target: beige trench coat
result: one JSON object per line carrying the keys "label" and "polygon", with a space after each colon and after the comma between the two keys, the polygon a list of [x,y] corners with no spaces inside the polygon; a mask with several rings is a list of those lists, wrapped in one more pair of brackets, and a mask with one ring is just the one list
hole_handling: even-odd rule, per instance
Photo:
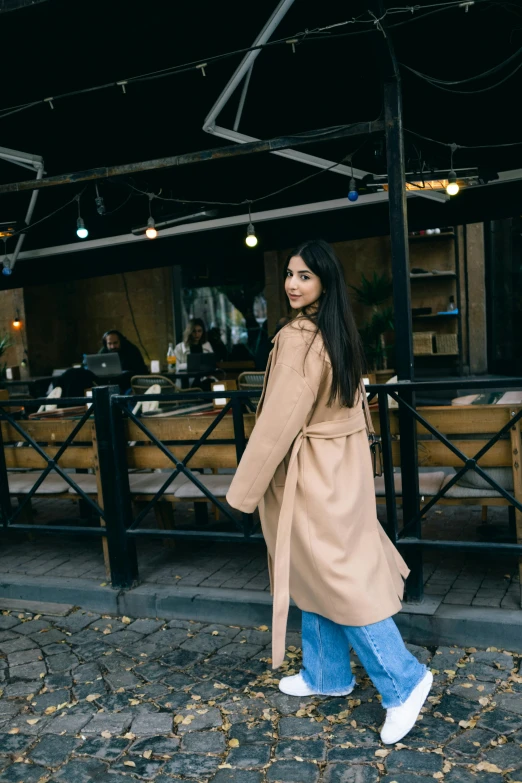
{"label": "beige trench coat", "polygon": [[292,322],[277,334],[269,360],[263,393],[258,407],[256,424],[227,496],[230,506],[250,514],[258,507],[268,551],[271,588],[274,596],[273,623],[273,668],[280,666],[284,658],[286,626],[290,595],[301,610],[319,614],[337,623],[352,626],[368,625],[385,619],[400,611],[407,566],[386,535],[377,519],[373,472],[361,400],[352,409],[335,404],[328,408],[332,376],[331,365],[319,334],[314,338],[313,324],[303,319]]}

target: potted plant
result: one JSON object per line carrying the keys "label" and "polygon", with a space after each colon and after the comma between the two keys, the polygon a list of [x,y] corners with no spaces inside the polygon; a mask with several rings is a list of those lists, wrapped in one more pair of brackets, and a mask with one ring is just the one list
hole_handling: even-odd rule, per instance
{"label": "potted plant", "polygon": [[361,287],[349,286],[355,293],[358,302],[364,306],[371,308],[372,313],[369,321],[359,330],[368,362],[372,371],[386,370],[388,366],[388,356],[390,348],[386,341],[386,333],[394,330],[393,309],[388,303],[392,295],[392,281],[386,274],[380,275],[374,272],[372,278],[368,279],[362,274]]}

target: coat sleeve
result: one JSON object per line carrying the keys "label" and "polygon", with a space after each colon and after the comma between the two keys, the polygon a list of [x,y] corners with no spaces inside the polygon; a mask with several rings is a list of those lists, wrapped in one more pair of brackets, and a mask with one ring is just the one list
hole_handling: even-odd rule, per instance
{"label": "coat sleeve", "polygon": [[289,451],[295,438],[307,421],[315,401],[316,394],[303,376],[287,364],[277,364],[270,372],[269,385],[261,413],[253,431],[228,493],[227,500],[232,507],[247,513],[253,513],[266,491],[278,467]]}
{"label": "coat sleeve", "polygon": [[186,370],[187,365],[186,354],[183,342],[176,344],[174,351],[174,353],[176,360],[176,370]]}

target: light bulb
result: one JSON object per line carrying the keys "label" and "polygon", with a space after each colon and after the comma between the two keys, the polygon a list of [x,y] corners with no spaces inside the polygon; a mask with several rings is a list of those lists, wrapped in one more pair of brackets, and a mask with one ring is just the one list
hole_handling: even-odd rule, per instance
{"label": "light bulb", "polygon": [[4,276],[5,275],[8,276],[12,274],[12,269],[7,266],[3,266],[2,272]]}
{"label": "light bulb", "polygon": [[147,225],[146,232],[145,230],[146,235],[149,239],[153,239],[157,237],[158,233],[156,228],[155,227],[155,222],[153,217],[151,216],[148,220]]}
{"label": "light bulb", "polygon": [[357,190],[356,183],[354,178],[350,178],[349,188],[348,199],[350,202],[354,202],[358,200],[359,195]]}
{"label": "light bulb", "polygon": [[456,180],[456,175],[455,171],[451,170],[448,174],[448,184],[446,188],[446,193],[451,196],[457,195],[460,189],[460,188]]}
{"label": "light bulb", "polygon": [[17,329],[18,328],[21,326],[21,321],[18,319],[20,318],[15,318],[12,323],[13,327]]}
{"label": "light bulb", "polygon": [[249,223],[247,230],[247,235],[245,239],[245,242],[247,246],[252,248],[257,246],[258,240],[256,236],[254,227],[252,223]]}
{"label": "light bulb", "polygon": [[78,217],[77,222],[77,229],[76,231],[78,238],[82,239],[86,239],[87,238],[89,233],[87,228],[85,226],[84,220],[80,217]]}

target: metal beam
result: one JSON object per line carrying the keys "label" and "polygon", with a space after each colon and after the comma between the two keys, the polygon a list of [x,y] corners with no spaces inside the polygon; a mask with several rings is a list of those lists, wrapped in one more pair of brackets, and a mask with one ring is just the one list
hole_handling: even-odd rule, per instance
{"label": "metal beam", "polygon": [[[388,192],[383,192],[361,195],[357,202],[351,203],[344,198],[327,201],[304,204],[252,213],[252,220],[255,224],[275,220],[303,216],[317,213],[368,206],[388,200]],[[127,233],[119,235],[92,240],[79,241],[62,245],[46,247],[22,252],[19,257],[20,260],[53,257],[57,255],[80,252],[138,242],[151,242],[146,236]],[[213,219],[196,223],[189,223],[164,229],[158,232],[158,237],[154,241],[187,234],[230,228],[242,225],[247,226],[249,218],[245,213],[232,216]],[[414,197],[414,193],[408,193],[409,198]]]}
{"label": "metal beam", "polygon": [[[256,49],[246,54],[225,87],[205,119],[203,125],[203,130],[213,134],[213,127],[218,116],[230,98],[261,52],[261,49]],[[266,43],[279,24],[293,4],[294,0],[280,0],[279,4],[273,12],[254,42],[254,46],[260,46]]]}
{"label": "metal beam", "polygon": [[[352,177],[352,168],[341,163],[335,166],[333,161],[309,154],[292,148],[281,151],[272,151],[272,154],[300,163],[303,163],[317,168],[324,169],[329,168],[331,172],[340,174],[348,177]],[[257,138],[232,130],[224,128],[220,126],[214,126],[213,135],[224,139],[242,144],[259,141]],[[353,176],[358,179],[365,177],[369,172],[355,167],[353,169]]]}
{"label": "metal beam", "polygon": [[134,163],[115,166],[102,167],[45,178],[38,181],[31,180],[4,184],[0,185],[0,194],[67,185],[154,170],[166,169],[213,160],[221,160],[286,149],[292,146],[302,146],[313,143],[363,135],[383,130],[385,124],[381,121],[358,123],[313,131],[293,136],[276,137],[272,139],[244,144],[238,144]]}

